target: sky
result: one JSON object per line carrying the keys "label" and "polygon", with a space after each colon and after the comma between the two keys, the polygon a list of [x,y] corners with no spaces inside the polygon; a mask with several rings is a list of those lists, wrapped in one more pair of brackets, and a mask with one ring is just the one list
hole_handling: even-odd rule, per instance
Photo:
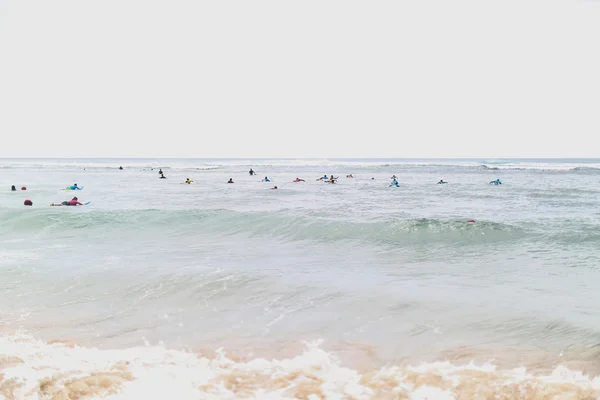
{"label": "sky", "polygon": [[153,0],[0,0],[0,157],[289,157],[298,158],[377,157],[451,157],[600,157],[600,0],[380,0],[376,1],[334,0],[226,0],[222,1],[182,0],[157,1]]}

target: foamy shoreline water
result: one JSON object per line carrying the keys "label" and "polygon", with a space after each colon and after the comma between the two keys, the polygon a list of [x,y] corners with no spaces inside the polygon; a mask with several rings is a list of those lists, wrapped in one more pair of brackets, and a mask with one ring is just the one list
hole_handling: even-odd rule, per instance
{"label": "foamy shoreline water", "polygon": [[[488,160],[455,162],[390,160],[237,160],[118,160],[4,160],[0,186],[27,185],[27,192],[0,192],[0,393],[6,398],[286,398],[430,398],[597,398],[599,299],[597,295],[600,191],[596,186],[598,160]],[[59,189],[75,182],[86,187],[76,195],[92,205],[75,209],[48,207],[68,195]],[[314,181],[324,173],[341,176],[334,186]],[[281,190],[273,191],[259,180],[267,174]],[[388,188],[390,175],[398,174],[401,188]],[[157,180],[157,167],[164,168],[168,180]],[[499,188],[487,184],[498,177],[505,183]],[[25,196],[35,201],[32,208],[22,207]],[[193,185],[180,185],[188,176],[198,182]],[[324,338],[319,347],[303,345]],[[250,165],[260,176],[247,176]],[[308,181],[298,184],[291,181],[298,176]],[[450,185],[435,185],[442,177]],[[232,176],[236,184],[224,184]]]}
{"label": "foamy shoreline water", "polygon": [[122,350],[100,350],[67,345],[60,343],[46,344],[24,336],[18,337],[3,337],[0,341],[2,356],[0,391],[6,398],[40,398],[57,399],[86,398],[131,399],[139,398],[156,399],[172,397],[180,399],[243,398],[268,399],[320,398],[389,399],[448,399],[471,398],[518,399],[593,399],[600,395],[600,379],[560,366],[545,374],[531,372],[524,368],[501,370],[491,364],[454,365],[448,362],[439,362],[406,367],[390,366],[362,373],[343,366],[330,354],[321,350],[318,342],[306,343],[306,351],[291,358],[270,360],[259,358],[246,362],[232,360],[221,350],[214,358],[149,346]]}

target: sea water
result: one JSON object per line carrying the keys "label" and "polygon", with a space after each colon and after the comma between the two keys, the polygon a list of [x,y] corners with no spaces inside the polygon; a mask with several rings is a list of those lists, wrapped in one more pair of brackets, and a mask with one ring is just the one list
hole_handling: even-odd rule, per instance
{"label": "sea water", "polygon": [[[211,399],[246,398],[365,399],[376,398],[445,399],[592,399],[600,395],[600,246],[600,160],[12,160],[0,161],[0,399]],[[75,196],[91,204],[79,207],[49,207]],[[321,175],[339,176],[337,185],[316,181]],[[391,175],[397,175],[400,187],[390,187]],[[85,188],[80,191],[63,190],[74,183]],[[33,207],[23,206],[25,198],[33,200]],[[488,184],[499,177],[503,185]],[[168,179],[159,179],[159,167]]]}

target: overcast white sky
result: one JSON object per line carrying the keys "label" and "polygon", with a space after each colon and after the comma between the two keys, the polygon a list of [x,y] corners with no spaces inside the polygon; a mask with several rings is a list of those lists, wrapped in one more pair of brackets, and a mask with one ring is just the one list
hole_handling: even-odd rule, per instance
{"label": "overcast white sky", "polygon": [[399,0],[391,1],[315,0],[222,0],[101,0],[0,0],[0,157],[488,157],[600,157],[600,1],[570,0]]}

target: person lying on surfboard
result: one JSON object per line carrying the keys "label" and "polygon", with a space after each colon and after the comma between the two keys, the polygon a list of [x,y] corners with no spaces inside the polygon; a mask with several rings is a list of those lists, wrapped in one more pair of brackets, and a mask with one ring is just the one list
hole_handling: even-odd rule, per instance
{"label": "person lying on surfboard", "polygon": [[70,206],[85,205],[79,202],[77,197],[74,197],[72,200],[68,201],[64,201],[61,203],[52,203],[51,206]]}
{"label": "person lying on surfboard", "polygon": [[66,187],[66,190],[82,190],[83,188],[84,187],[80,187],[76,184],[78,183],[76,183],[70,186]]}

